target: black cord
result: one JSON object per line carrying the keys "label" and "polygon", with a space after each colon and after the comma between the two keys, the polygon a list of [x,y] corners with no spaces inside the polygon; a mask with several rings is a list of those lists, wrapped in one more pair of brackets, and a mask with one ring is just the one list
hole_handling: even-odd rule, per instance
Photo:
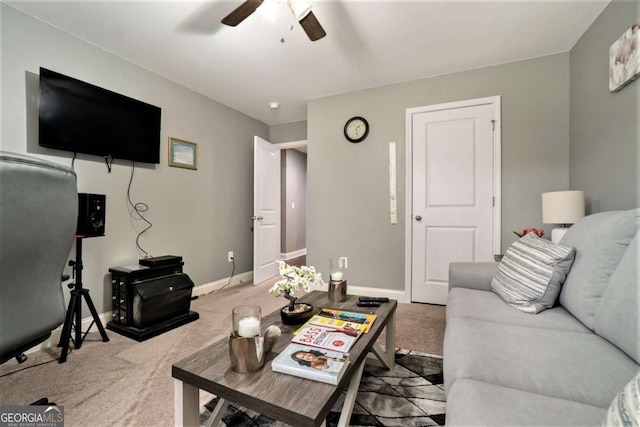
{"label": "black cord", "polygon": [[72,170],[76,171],[75,170],[74,165],[76,159],[77,153],[78,152],[74,152],[73,155],[71,165]]}
{"label": "black cord", "polygon": [[[6,377],[29,369],[47,364],[58,361],[59,357],[58,358],[50,360],[36,364],[29,366],[1,375],[0,374],[0,378]],[[73,349],[69,348],[68,351],[67,355],[71,353]]]}
{"label": "black cord", "polygon": [[145,218],[143,214],[147,212],[149,208],[147,204],[142,202],[133,203],[130,195],[132,182],[133,180],[135,168],[135,163],[136,162],[132,161],[132,166],[130,180],[128,185],[127,194],[127,198],[129,203],[133,210],[129,213],[131,214],[135,211],[138,216],[142,220],[147,223],[147,227],[142,230],[136,237],[136,245],[139,250],[143,253],[146,258],[150,254],[142,248],[139,242],[140,237],[154,225],[151,222]]}
{"label": "black cord", "polygon": [[12,372],[1,375],[0,378],[1,378],[15,374],[19,372],[39,366],[57,361],[59,359],[55,359],[37,364],[22,368]]}
{"label": "black cord", "polygon": [[107,167],[108,171],[108,173],[111,173],[112,168],[113,158],[110,154],[109,156],[104,156],[105,163]]}

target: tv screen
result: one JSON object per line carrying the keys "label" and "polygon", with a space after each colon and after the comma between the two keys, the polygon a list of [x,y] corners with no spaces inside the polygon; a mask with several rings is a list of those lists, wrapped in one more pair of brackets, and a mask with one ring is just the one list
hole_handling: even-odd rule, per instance
{"label": "tv screen", "polygon": [[159,163],[161,109],[157,107],[93,85],[40,67],[39,118],[39,146],[79,153],[102,156],[148,163]]}

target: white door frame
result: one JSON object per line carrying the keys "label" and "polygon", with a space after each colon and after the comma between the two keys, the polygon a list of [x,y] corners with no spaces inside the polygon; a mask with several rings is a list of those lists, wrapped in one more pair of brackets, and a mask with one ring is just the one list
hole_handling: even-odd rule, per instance
{"label": "white door frame", "polygon": [[493,249],[495,254],[499,254],[501,250],[501,96],[488,97],[410,108],[406,109],[405,151],[406,155],[406,163],[405,167],[406,173],[406,192],[405,196],[406,206],[405,233],[405,296],[408,301],[412,301],[412,282],[413,208],[412,204],[413,182],[413,155],[412,124],[414,115],[432,111],[470,107],[482,105],[492,105],[494,110],[494,163],[493,167],[494,179],[494,196]]}
{"label": "white door frame", "polygon": [[281,150],[289,149],[293,149],[297,148],[306,147],[308,142],[307,140],[297,140],[299,141],[295,141],[280,143],[274,144],[278,146],[279,146]]}

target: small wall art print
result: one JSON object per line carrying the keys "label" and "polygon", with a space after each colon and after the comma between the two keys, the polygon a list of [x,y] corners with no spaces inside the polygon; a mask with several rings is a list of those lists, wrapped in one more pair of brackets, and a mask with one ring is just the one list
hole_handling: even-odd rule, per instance
{"label": "small wall art print", "polygon": [[610,92],[615,92],[621,89],[635,79],[640,75],[640,20],[634,24],[615,42],[611,46],[609,50],[609,88]]}
{"label": "small wall art print", "polygon": [[197,170],[197,143],[187,141],[171,137],[169,139],[169,166]]}

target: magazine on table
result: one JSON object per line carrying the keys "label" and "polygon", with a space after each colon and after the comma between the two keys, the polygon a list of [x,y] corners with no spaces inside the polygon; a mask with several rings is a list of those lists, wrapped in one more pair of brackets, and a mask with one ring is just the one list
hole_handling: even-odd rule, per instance
{"label": "magazine on table", "polygon": [[348,364],[347,355],[342,353],[291,343],[272,361],[272,370],[278,372],[292,375],[313,380],[330,384],[337,385],[346,370]]}
{"label": "magazine on table", "polygon": [[348,353],[351,348],[357,339],[361,332],[355,329],[347,330],[339,328],[326,327],[313,324],[310,324],[298,330],[290,342],[344,353]]}
{"label": "magazine on table", "polygon": [[339,329],[344,329],[348,334],[352,330],[357,330],[363,333],[368,333],[377,316],[375,314],[351,312],[348,311],[323,308],[320,312],[313,316],[300,328],[292,334],[296,335],[305,327],[311,324]]}

